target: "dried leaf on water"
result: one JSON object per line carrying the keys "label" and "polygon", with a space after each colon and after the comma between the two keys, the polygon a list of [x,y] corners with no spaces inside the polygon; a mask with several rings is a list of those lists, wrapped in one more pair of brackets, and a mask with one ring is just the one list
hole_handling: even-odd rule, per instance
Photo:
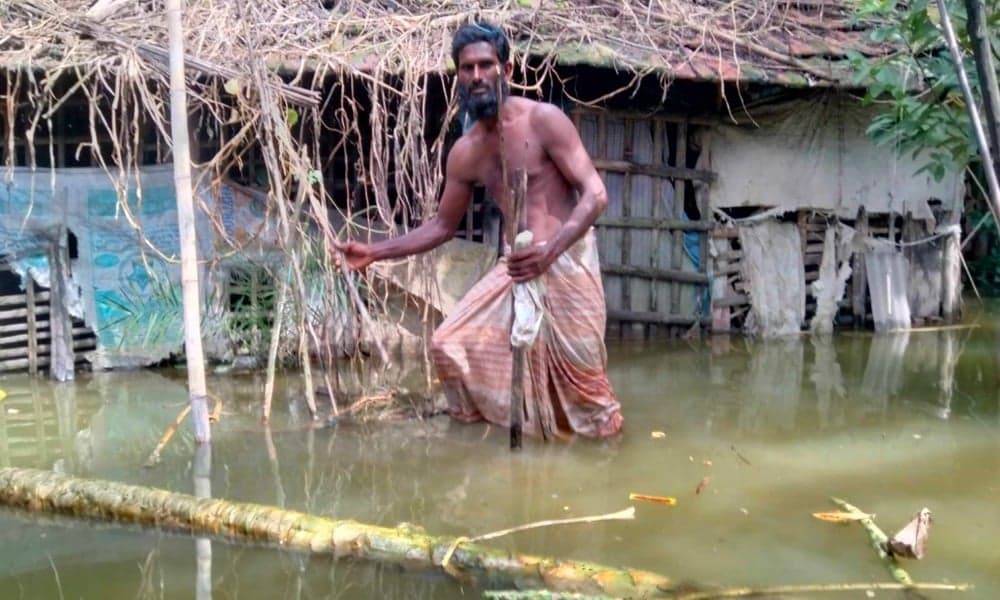
{"label": "dried leaf on water", "polygon": [[848,523],[858,521],[867,518],[874,518],[875,514],[870,514],[859,512],[831,511],[814,512],[811,515],[820,520],[831,523]]}
{"label": "dried leaf on water", "polygon": [[707,488],[711,480],[711,477],[706,476],[700,481],[695,490],[695,494],[698,495]]}
{"label": "dried leaf on water", "polygon": [[654,439],[662,439],[666,437],[666,433],[662,431],[652,431],[650,436]]}
{"label": "dried leaf on water", "polygon": [[640,500],[672,506],[677,504],[677,500],[673,497],[669,497],[634,493],[629,493],[629,500]]}

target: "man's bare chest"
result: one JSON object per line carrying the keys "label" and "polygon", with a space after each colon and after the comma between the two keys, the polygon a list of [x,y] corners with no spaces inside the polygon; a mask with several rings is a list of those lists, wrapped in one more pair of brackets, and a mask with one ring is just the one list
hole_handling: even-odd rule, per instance
{"label": "man's bare chest", "polygon": [[554,167],[541,144],[530,135],[517,134],[521,132],[509,132],[503,139],[503,144],[495,143],[481,155],[483,160],[479,164],[477,180],[496,195],[503,187],[503,172],[506,167],[508,184],[513,184],[516,171],[523,170],[527,172],[529,181],[541,176]]}

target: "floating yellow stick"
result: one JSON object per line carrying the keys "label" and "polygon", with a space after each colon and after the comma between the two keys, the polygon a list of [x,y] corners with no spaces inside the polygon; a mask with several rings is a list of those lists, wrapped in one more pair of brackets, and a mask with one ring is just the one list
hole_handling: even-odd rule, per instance
{"label": "floating yellow stick", "polygon": [[659,496],[653,495],[630,493],[628,498],[631,500],[641,500],[656,503],[672,506],[677,504],[676,498],[672,497]]}
{"label": "floating yellow stick", "polygon": [[868,514],[860,512],[830,511],[812,513],[815,518],[823,521],[833,523],[848,523],[874,518],[875,514]]}

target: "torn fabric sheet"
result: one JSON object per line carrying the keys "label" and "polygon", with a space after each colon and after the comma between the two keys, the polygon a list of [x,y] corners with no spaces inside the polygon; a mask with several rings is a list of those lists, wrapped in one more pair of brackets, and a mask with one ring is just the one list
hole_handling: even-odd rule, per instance
{"label": "torn fabric sheet", "polygon": [[[513,288],[513,324],[511,328],[511,346],[517,348],[524,348],[532,346],[540,331],[544,314],[543,300],[544,296],[544,285],[541,277],[522,283],[514,283]],[[533,237],[531,230],[519,232],[515,241],[515,246],[518,250],[531,244]]]}

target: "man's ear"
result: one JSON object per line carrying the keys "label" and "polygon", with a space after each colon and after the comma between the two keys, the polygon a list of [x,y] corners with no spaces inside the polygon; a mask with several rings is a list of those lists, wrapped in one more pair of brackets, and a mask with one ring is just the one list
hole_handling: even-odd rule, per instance
{"label": "man's ear", "polygon": [[513,69],[513,66],[511,62],[503,63],[503,75],[506,80],[509,80],[511,77]]}

